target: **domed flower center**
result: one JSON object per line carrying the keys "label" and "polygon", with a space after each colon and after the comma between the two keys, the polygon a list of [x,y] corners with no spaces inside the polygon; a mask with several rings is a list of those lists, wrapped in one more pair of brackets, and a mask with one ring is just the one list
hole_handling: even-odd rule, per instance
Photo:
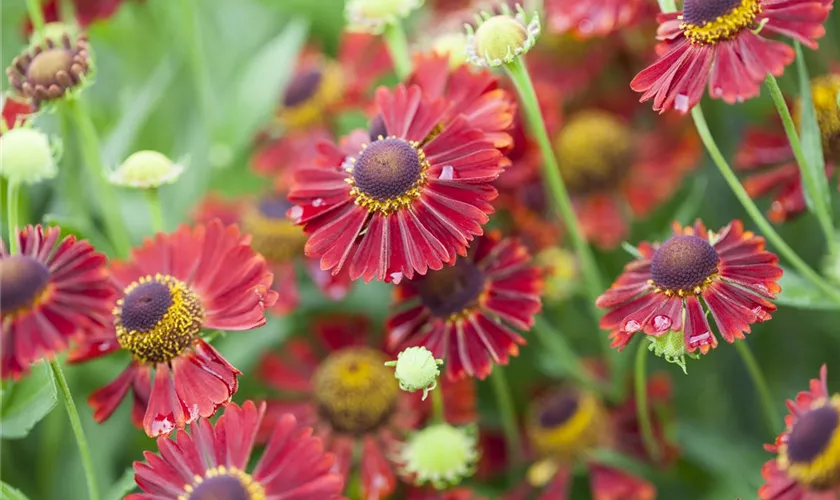
{"label": "domed flower center", "polygon": [[462,313],[477,303],[485,289],[486,277],[482,271],[470,260],[461,258],[453,266],[445,267],[440,270],[431,272],[416,281],[422,302],[431,312],[434,316],[445,318]]}
{"label": "domed flower center", "polygon": [[387,421],[395,407],[399,392],[398,384],[391,370],[383,364],[388,360],[382,352],[366,347],[348,347],[332,353],[320,364],[312,379],[314,397],[321,415],[339,432],[357,435],[376,430]]}
{"label": "domed flower center", "polygon": [[314,96],[317,92],[322,80],[322,74],[319,68],[312,68],[295,76],[288,85],[284,93],[283,100],[284,107],[293,107],[302,104]]}
{"label": "domed flower center", "polygon": [[264,488],[248,474],[235,468],[228,468],[224,466],[220,466],[207,471],[203,477],[198,477],[194,483],[185,487],[184,494],[179,496],[177,500],[266,500]]}
{"label": "domed flower center", "polygon": [[[812,79],[811,84],[812,96],[822,140],[823,152],[828,160],[840,161],[840,107],[838,103],[838,95],[840,95],[840,74],[829,74]],[[801,102],[797,99],[794,104],[793,115],[798,127],[799,116],[801,111]]]}
{"label": "domed flower center", "polygon": [[146,276],[128,286],[124,292],[125,296],[117,302],[117,306],[114,311],[117,339],[123,348],[129,350],[138,361],[149,363],[157,363],[166,362],[178,356],[200,333],[205,314],[203,306],[198,296],[184,283],[170,276],[158,274],[154,276]]}
{"label": "domed flower center", "polygon": [[682,296],[689,293],[699,293],[717,271],[719,260],[716,250],[705,239],[691,235],[677,235],[669,239],[657,249],[651,262],[652,284],[669,294],[676,294]]}
{"label": "domed flower center", "polygon": [[252,241],[251,245],[254,250],[273,262],[287,262],[295,256],[299,255],[305,242],[305,236],[301,227],[297,226],[286,215],[286,211],[292,206],[284,196],[270,196],[263,198],[253,205],[245,210],[242,217],[242,224],[244,232],[252,234]]}
{"label": "domed flower center", "polygon": [[351,195],[356,198],[356,203],[367,208],[371,212],[377,211],[387,214],[408,206],[419,196],[427,175],[428,163],[423,152],[416,144],[397,138],[390,137],[375,141],[365,147],[358,157],[351,160],[353,164],[346,169],[350,176],[348,180],[351,185]]}
{"label": "domed flower center", "polygon": [[584,111],[572,117],[556,138],[555,147],[562,177],[572,192],[583,193],[611,188],[617,185],[623,178],[633,160],[633,148],[631,132],[628,126],[611,114],[600,111]]}
{"label": "domed flower center", "polygon": [[0,293],[2,293],[2,300],[0,300],[0,309],[4,317],[37,303],[43,294],[49,282],[50,274],[48,269],[39,261],[31,257],[19,254],[0,259]]}
{"label": "domed flower center", "polygon": [[33,84],[40,85],[47,87],[57,83],[56,75],[60,72],[69,72],[73,63],[74,53],[70,50],[60,47],[48,49],[35,56],[29,65],[26,72],[27,79]]}
{"label": "domed flower center", "polygon": [[840,484],[840,424],[840,396],[836,395],[823,406],[813,408],[798,418],[787,438],[787,442],[780,449],[778,460],[780,466],[790,477],[814,490],[830,489]]}
{"label": "domed flower center", "polygon": [[601,427],[603,409],[594,395],[570,390],[563,390],[551,394],[536,402],[532,410],[528,425],[528,432],[532,443],[542,456],[570,457],[595,447],[604,436]]}
{"label": "domed flower center", "polygon": [[751,29],[756,27],[756,17],[761,11],[760,0],[685,0],[681,17],[682,22],[680,26],[691,43],[708,44],[714,44],[732,38],[745,29]]}

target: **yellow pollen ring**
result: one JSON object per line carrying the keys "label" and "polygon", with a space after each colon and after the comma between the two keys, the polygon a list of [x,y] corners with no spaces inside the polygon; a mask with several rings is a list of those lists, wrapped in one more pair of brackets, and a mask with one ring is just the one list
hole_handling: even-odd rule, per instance
{"label": "yellow pollen ring", "polygon": [[248,500],[266,500],[266,496],[265,491],[261,484],[253,479],[249,474],[235,467],[218,466],[206,471],[204,476],[196,475],[192,484],[184,485],[184,494],[178,496],[178,500],[189,500],[190,496],[201,483],[208,479],[224,476],[228,476],[238,480],[248,495]]}
{"label": "yellow pollen ring", "polygon": [[754,27],[756,17],[761,11],[760,0],[742,0],[741,4],[723,15],[700,26],[695,25],[685,22],[682,14],[678,18],[681,22],[680,28],[691,43],[712,45],[733,37],[745,29]]}
{"label": "yellow pollen ring", "polygon": [[[356,205],[363,207],[372,213],[378,212],[384,215],[389,215],[399,210],[409,208],[415,199],[420,197],[427,180],[430,163],[426,158],[425,152],[420,148],[420,144],[416,141],[405,141],[416,151],[420,164],[420,174],[413,186],[398,196],[384,200],[378,200],[361,191],[356,185],[352,175],[353,169],[359,156],[366,150],[369,144],[364,144],[359,154],[355,157],[348,159],[349,165],[344,168],[345,172],[350,174],[345,180],[351,187],[350,194],[354,199]],[[379,136],[378,140],[382,140],[386,137]],[[387,138],[396,138],[394,135]]]}
{"label": "yellow pollen ring", "polygon": [[341,99],[344,85],[341,68],[335,63],[330,62],[323,65],[321,77],[316,90],[312,95],[303,101],[292,106],[282,106],[278,113],[277,120],[281,126],[288,130],[301,130],[325,120],[328,109]]}
{"label": "yellow pollen ring", "polygon": [[[203,306],[198,296],[184,283],[170,276],[157,273],[154,277],[147,275],[134,282],[125,288],[123,298],[119,299],[113,311],[117,339],[122,348],[129,350],[137,361],[153,364],[169,361],[182,353],[200,333],[205,314]],[[152,282],[156,282],[164,285],[169,289],[171,302],[163,317],[148,331],[128,330],[123,323],[123,310],[125,298],[140,285]]]}
{"label": "yellow pollen ring", "polygon": [[579,397],[578,404],[573,415],[567,420],[561,424],[553,427],[544,427],[540,424],[538,415],[532,415],[528,430],[530,441],[542,456],[566,460],[570,459],[598,445],[603,438],[599,429],[603,420],[603,410],[599,401],[593,394],[583,393]]}
{"label": "yellow pollen ring", "polygon": [[647,283],[654,287],[654,293],[662,293],[668,297],[685,297],[691,295],[700,295],[713,283],[717,280],[718,274],[714,273],[704,279],[703,283],[691,289],[675,289],[677,290],[668,289],[657,286],[653,279],[649,279]]}
{"label": "yellow pollen ring", "polygon": [[[789,477],[813,489],[823,489],[835,486],[840,482],[840,427],[836,427],[832,434],[830,440],[816,458],[806,463],[794,463],[790,461],[788,454],[788,444],[782,444],[779,448],[777,462],[780,469],[786,472]],[[815,403],[811,409],[830,406],[840,413],[840,395],[836,394],[829,400]]]}
{"label": "yellow pollen ring", "polygon": [[246,209],[242,217],[243,232],[251,234],[252,238],[251,247],[272,262],[285,262],[300,254],[306,241],[306,236],[301,227],[294,224],[292,220],[285,217],[277,218],[268,217],[261,213],[258,207],[252,206]]}

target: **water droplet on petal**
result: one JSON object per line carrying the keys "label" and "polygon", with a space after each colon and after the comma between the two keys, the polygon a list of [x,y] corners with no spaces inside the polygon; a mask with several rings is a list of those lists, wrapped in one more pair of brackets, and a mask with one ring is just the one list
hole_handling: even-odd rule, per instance
{"label": "water droplet on petal", "polygon": [[189,421],[191,422],[195,420],[199,417],[199,408],[197,404],[193,404],[188,410],[189,417]]}
{"label": "water droplet on petal", "polygon": [[675,99],[674,103],[674,107],[677,111],[685,113],[689,110],[689,97],[684,94],[678,94]]}
{"label": "water droplet on petal", "polygon": [[632,320],[626,320],[623,325],[622,330],[628,333],[632,333],[636,332],[641,329],[641,325],[638,321],[630,319]]}
{"label": "water droplet on petal", "polygon": [[390,275],[392,280],[393,284],[398,285],[399,285],[403,278],[403,273],[399,272],[395,272]]}
{"label": "water droplet on petal", "polygon": [[301,218],[303,214],[303,208],[297,205],[290,208],[287,213],[288,217],[292,218],[296,223],[299,223]]}
{"label": "water droplet on petal", "polygon": [[443,167],[439,177],[440,180],[453,180],[454,178],[454,169],[451,165],[447,165]]}
{"label": "water droplet on petal", "polygon": [[323,205],[324,204],[324,200],[321,198],[316,198],[312,203],[313,206],[315,207],[319,207]]}
{"label": "water droplet on petal", "polygon": [[716,87],[712,89],[712,93],[713,97],[719,97],[723,95],[723,89],[719,87]]}
{"label": "water droplet on petal", "polygon": [[175,426],[170,414],[169,416],[158,415],[156,416],[150,426],[151,433],[153,437],[160,436],[165,436],[169,434],[173,431]]}
{"label": "water droplet on petal", "polygon": [[668,316],[662,315],[658,315],[653,318],[653,322],[654,330],[658,333],[664,332],[668,330],[672,324],[672,320]]}
{"label": "water droplet on petal", "polygon": [[739,95],[739,96],[736,97],[736,102],[739,103],[743,103],[745,99],[744,98],[744,97]]}
{"label": "water droplet on petal", "polygon": [[764,321],[767,315],[767,311],[761,306],[757,306],[751,310],[752,313],[756,315],[758,321]]}

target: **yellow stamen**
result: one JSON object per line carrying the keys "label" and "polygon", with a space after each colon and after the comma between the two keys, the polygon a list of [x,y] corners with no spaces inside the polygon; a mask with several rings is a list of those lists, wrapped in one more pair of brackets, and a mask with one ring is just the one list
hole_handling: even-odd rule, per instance
{"label": "yellow stamen", "polygon": [[[698,26],[682,21],[680,27],[691,43],[712,45],[733,37],[745,29],[753,27],[757,16],[761,11],[760,0],[743,0],[740,5],[713,20]],[[679,16],[679,20],[683,21],[684,16]]]}

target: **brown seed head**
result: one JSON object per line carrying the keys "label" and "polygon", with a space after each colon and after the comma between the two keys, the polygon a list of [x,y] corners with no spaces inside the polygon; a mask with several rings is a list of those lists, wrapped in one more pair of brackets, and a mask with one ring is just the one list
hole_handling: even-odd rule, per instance
{"label": "brown seed head", "polygon": [[89,72],[91,63],[86,35],[82,34],[73,42],[66,33],[60,40],[48,39],[34,46],[13,60],[12,64],[6,71],[10,84],[21,94],[31,99],[33,108],[38,109],[42,102],[55,100],[61,98],[69,91],[81,84],[85,75]]}

